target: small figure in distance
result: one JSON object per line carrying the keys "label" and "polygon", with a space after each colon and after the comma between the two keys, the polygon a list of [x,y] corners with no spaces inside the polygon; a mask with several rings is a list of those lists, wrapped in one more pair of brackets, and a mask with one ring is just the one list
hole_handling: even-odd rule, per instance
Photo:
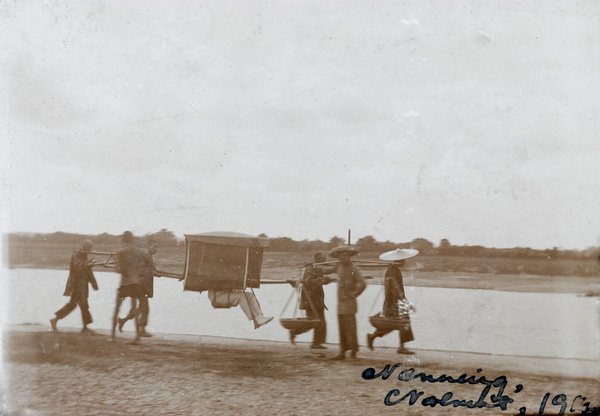
{"label": "small figure in distance", "polygon": [[[391,257],[392,262],[386,271],[384,285],[384,293],[383,316],[390,318],[399,318],[400,312],[398,303],[401,302],[405,305],[408,304],[405,293],[402,274],[400,268],[405,266],[405,260],[395,260]],[[408,310],[405,310],[402,315],[405,320],[398,329],[399,333],[399,347],[396,353],[403,354],[414,354],[414,352],[405,348],[404,344],[414,340],[414,336],[412,330],[409,317]],[[373,350],[373,343],[375,338],[383,336],[395,330],[393,329],[383,329],[377,328],[373,334],[367,334],[367,345],[369,349]],[[385,259],[384,255],[379,257]],[[389,254],[393,256],[393,252]]]}
{"label": "small figure in distance", "polygon": [[83,324],[82,332],[94,332],[86,326],[93,322],[89,309],[88,301],[89,289],[88,284],[91,284],[94,290],[98,290],[98,285],[92,270],[93,260],[88,260],[87,253],[91,251],[93,247],[93,242],[87,239],[83,243],[81,249],[73,253],[70,263],[70,267],[68,279],[64,293],[64,296],[71,296],[70,300],[65,306],[55,313],[56,316],[50,320],[52,330],[57,331],[57,321],[65,317],[79,305],[81,311]]}
{"label": "small figure in distance", "polygon": [[[337,267],[333,266],[327,267],[318,263],[324,263],[327,259],[327,254],[323,251],[319,251],[314,254],[314,262],[306,266],[301,283],[302,283],[302,288],[300,304],[299,308],[306,311],[307,318],[313,320],[319,320],[319,322],[314,328],[313,340],[310,349],[327,349],[323,344],[326,340],[326,333],[327,329],[324,310],[326,309],[324,298],[324,293],[323,286],[335,280],[325,275],[335,273]],[[290,329],[290,341],[294,345],[296,335],[309,331],[311,329]]]}
{"label": "small figure in distance", "polygon": [[336,271],[339,277],[337,290],[338,304],[338,317],[340,344],[340,352],[333,360],[341,360],[345,359],[345,352],[350,350],[350,357],[355,360],[358,349],[357,328],[356,323],[357,303],[356,298],[363,292],[366,287],[366,283],[360,271],[351,261],[351,257],[359,253],[357,250],[350,246],[340,246],[335,248],[330,252],[330,256],[339,259]]}
{"label": "small figure in distance", "polygon": [[137,306],[139,299],[144,296],[144,290],[141,284],[140,278],[144,265],[144,260],[147,255],[145,251],[133,246],[133,234],[127,230],[121,237],[122,247],[117,254],[117,271],[121,273],[121,278],[120,285],[117,291],[116,303],[113,318],[111,336],[112,341],[116,341],[116,329],[120,307],[124,299],[129,296],[132,300],[132,307],[135,311],[135,324],[136,334],[135,339],[130,343],[135,344],[139,344],[140,340],[139,310]]}

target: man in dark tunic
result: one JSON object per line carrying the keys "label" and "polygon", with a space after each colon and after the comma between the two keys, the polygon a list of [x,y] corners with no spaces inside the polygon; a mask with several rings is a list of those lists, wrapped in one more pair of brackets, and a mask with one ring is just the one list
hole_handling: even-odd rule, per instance
{"label": "man in dark tunic", "polygon": [[85,240],[82,245],[81,249],[73,253],[71,258],[69,275],[65,291],[63,296],[71,296],[70,300],[65,306],[55,313],[56,317],[50,320],[51,326],[55,332],[57,329],[57,321],[65,317],[79,305],[81,311],[83,323],[82,332],[92,332],[87,326],[94,321],[89,311],[88,299],[89,291],[88,284],[91,284],[94,290],[98,290],[98,286],[92,270],[93,260],[88,260],[87,253],[92,250],[93,244],[90,240]]}
{"label": "man in dark tunic", "polygon": [[[314,256],[314,263],[309,264],[305,269],[302,281],[302,288],[300,305],[300,309],[305,310],[307,318],[320,321],[314,328],[313,342],[310,347],[312,349],[327,349],[323,344],[326,339],[326,324],[324,311],[326,308],[324,300],[324,295],[323,286],[332,282],[333,280],[325,275],[335,272],[336,267],[327,267],[318,264],[325,262],[327,258],[326,253],[322,251],[318,251]],[[290,339],[293,344],[297,335],[308,331],[311,329],[292,329],[290,332]]]}
{"label": "man in dark tunic", "polygon": [[[385,275],[384,288],[384,293],[383,316],[390,318],[397,318],[400,316],[398,304],[399,301],[406,301],[405,293],[402,274],[400,268],[405,265],[405,260],[399,260],[392,263],[388,268]],[[408,313],[403,314],[404,321],[398,329],[399,333],[399,347],[396,353],[403,354],[414,354],[414,352],[409,350],[404,347],[404,343],[413,341],[414,337],[411,326]],[[382,329],[378,328],[373,334],[367,334],[367,345],[369,349],[373,350],[373,342],[375,338],[384,336],[395,329]]]}
{"label": "man in dark tunic", "polygon": [[345,352],[350,350],[350,357],[354,359],[358,350],[358,344],[356,320],[357,306],[356,298],[363,292],[366,287],[366,283],[361,273],[358,269],[351,261],[351,257],[359,252],[351,246],[338,246],[330,252],[330,256],[339,259],[336,272],[339,277],[337,290],[338,304],[338,318],[340,342],[340,353],[333,359],[338,360],[345,360]]}
{"label": "man in dark tunic", "polygon": [[141,283],[144,289],[144,296],[140,300],[140,308],[141,312],[140,317],[140,335],[145,337],[152,336],[145,329],[148,323],[149,309],[149,298],[153,298],[153,285],[156,269],[154,261],[152,256],[157,253],[157,241],[154,239],[150,239],[149,243],[148,252],[144,259],[143,270],[141,276]]}
{"label": "man in dark tunic", "polygon": [[145,259],[147,252],[133,245],[133,236],[131,232],[127,231],[122,235],[122,247],[117,254],[117,271],[121,273],[121,279],[119,288],[117,292],[116,302],[113,317],[111,336],[112,341],[116,340],[116,329],[118,321],[118,316],[121,304],[126,297],[132,298],[132,307],[135,311],[135,321],[136,335],[133,344],[138,344],[140,339],[139,316],[139,310],[137,306],[139,299],[144,296],[144,289],[141,283],[140,277],[142,273]]}

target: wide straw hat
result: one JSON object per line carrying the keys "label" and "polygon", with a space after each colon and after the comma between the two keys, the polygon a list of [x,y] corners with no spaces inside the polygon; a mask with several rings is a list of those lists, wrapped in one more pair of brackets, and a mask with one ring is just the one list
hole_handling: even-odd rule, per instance
{"label": "wide straw hat", "polygon": [[398,249],[381,254],[378,258],[384,261],[398,261],[403,260],[414,257],[419,254],[419,251],[414,249],[399,249]]}
{"label": "wide straw hat", "polygon": [[358,254],[358,250],[351,246],[346,245],[342,245],[335,248],[330,251],[329,256],[334,258],[338,258],[341,253],[349,253],[351,257],[357,254]]}

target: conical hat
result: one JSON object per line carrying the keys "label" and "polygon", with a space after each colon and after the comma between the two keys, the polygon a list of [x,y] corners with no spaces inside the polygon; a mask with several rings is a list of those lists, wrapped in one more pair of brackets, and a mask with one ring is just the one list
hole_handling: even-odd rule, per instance
{"label": "conical hat", "polygon": [[343,252],[348,253],[352,256],[358,254],[358,250],[355,248],[351,246],[346,245],[342,245],[335,248],[330,251],[329,254],[330,257],[337,258],[339,254]]}
{"label": "conical hat", "polygon": [[397,249],[392,251],[387,252],[380,255],[378,258],[384,261],[398,261],[410,258],[415,256],[419,254],[419,251],[414,249]]}

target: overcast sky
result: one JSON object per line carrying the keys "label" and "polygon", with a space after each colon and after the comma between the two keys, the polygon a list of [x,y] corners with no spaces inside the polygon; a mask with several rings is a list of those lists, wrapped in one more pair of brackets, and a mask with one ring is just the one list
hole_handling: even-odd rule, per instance
{"label": "overcast sky", "polygon": [[323,241],[352,232],[354,239],[370,235],[381,241],[407,242],[417,238],[491,247],[583,248],[600,245],[600,8],[595,1],[347,1],[143,1],[8,1],[0,4],[2,58],[2,135],[9,151],[3,151],[4,224],[7,231],[43,232],[118,233],[128,229],[139,235],[166,228],[178,235],[224,230]]}

